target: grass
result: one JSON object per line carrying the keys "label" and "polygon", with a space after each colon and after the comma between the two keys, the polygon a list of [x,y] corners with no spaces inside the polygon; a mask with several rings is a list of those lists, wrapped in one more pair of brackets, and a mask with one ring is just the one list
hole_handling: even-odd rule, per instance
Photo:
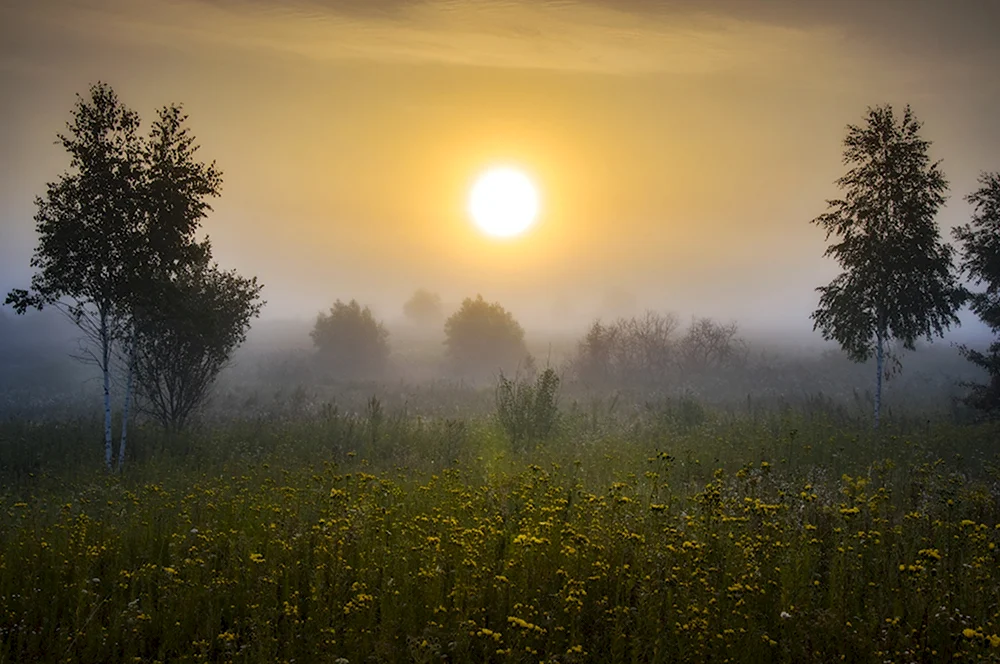
{"label": "grass", "polygon": [[106,476],[99,470],[99,424],[0,424],[0,662],[607,662],[1000,661],[1000,469],[996,427],[898,423],[877,434],[863,427],[797,412],[750,417],[724,416],[682,401],[643,409],[567,408],[557,434],[522,451],[511,451],[509,438],[491,418],[421,418],[372,406],[357,415],[329,410],[313,419],[234,422],[168,441],[142,429],[134,435],[136,454],[125,476]]}

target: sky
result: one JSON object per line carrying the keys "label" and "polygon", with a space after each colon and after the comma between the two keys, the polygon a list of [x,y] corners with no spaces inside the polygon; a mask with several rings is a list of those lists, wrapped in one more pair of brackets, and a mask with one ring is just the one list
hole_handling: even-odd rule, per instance
{"label": "sky", "polygon": [[[945,230],[968,219],[970,208],[963,200],[981,171],[1000,170],[999,61],[1000,2],[989,0],[462,0],[1,0],[0,13],[0,291],[28,284],[34,244],[34,198],[69,165],[54,136],[64,128],[76,97],[98,80],[110,83],[124,101],[148,121],[163,104],[182,102],[206,160],[214,160],[225,175],[223,191],[205,225],[220,264],[263,281],[267,318],[311,317],[337,299],[357,298],[388,320],[399,316],[404,300],[419,286],[439,293],[450,304],[477,293],[542,326],[609,313],[614,302],[740,321],[746,326],[809,332],[819,287],[836,274],[836,266],[823,259],[824,233],[810,222],[836,194],[845,128],[874,104],[912,105],[952,186],[950,202],[938,218]],[[516,239],[498,241],[477,230],[468,217],[465,200],[477,174],[496,164],[515,165],[531,176],[541,193],[538,224]]]}

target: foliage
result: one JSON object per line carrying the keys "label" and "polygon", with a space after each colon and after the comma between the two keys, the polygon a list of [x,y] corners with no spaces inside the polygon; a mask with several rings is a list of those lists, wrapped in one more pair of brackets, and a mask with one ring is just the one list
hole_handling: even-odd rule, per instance
{"label": "foliage", "polygon": [[825,230],[827,239],[836,238],[823,255],[834,258],[844,270],[826,286],[819,287],[820,302],[811,319],[824,338],[837,341],[850,358],[860,363],[877,356],[875,420],[878,425],[885,345],[896,339],[911,351],[918,337],[932,338],[958,322],[956,312],[963,298],[954,273],[951,247],[941,241],[935,216],[945,200],[947,183],[938,163],[931,163],[927,154],[930,143],[919,136],[920,125],[908,105],[898,123],[891,105],[869,108],[865,126],[850,125],[844,143],[844,162],[851,167],[836,183],[845,192],[844,198],[828,201],[829,210],[812,221]]}
{"label": "foliage", "polygon": [[444,318],[441,299],[439,295],[423,289],[418,289],[404,305],[403,310],[406,318],[420,325],[431,325],[438,324]]}
{"label": "foliage", "polygon": [[495,388],[496,418],[509,439],[512,448],[519,451],[524,449],[529,443],[545,440],[555,432],[559,420],[558,397],[560,379],[552,368],[547,368],[535,377],[534,382],[516,375],[511,378],[500,372]]}
{"label": "foliage", "polygon": [[389,353],[388,332],[380,321],[376,320],[369,307],[363,307],[355,300],[345,303],[338,299],[331,308],[328,314],[320,313],[310,335],[326,367],[341,377],[354,378],[377,375],[385,369]]}
{"label": "foliage", "polygon": [[[965,198],[975,208],[971,223],[953,229],[954,236],[962,245],[962,269],[976,285],[983,286],[985,291],[969,294],[970,308],[995,335],[1000,334],[1000,173],[983,173],[980,178],[980,188]],[[966,400],[968,404],[986,413],[993,414],[1000,412],[1000,340],[993,340],[986,353],[962,346],[962,353],[975,365],[985,370],[989,377],[989,383],[984,384],[978,383],[970,384],[971,391]]]}
{"label": "foliage", "polygon": [[139,253],[144,267],[136,272],[136,283],[131,296],[132,332],[127,344],[127,366],[136,376],[141,410],[154,418],[164,429],[175,432],[184,427],[193,413],[204,403],[209,390],[236,347],[244,341],[251,319],[260,314],[259,287],[257,282],[211,265],[211,246],[208,240],[196,241],[195,235],[211,208],[206,199],[220,195],[222,176],[214,165],[196,161],[197,144],[185,124],[187,118],[178,104],[161,108],[143,150],[146,167],[145,197],[147,227]]}
{"label": "foliage", "polygon": [[446,351],[454,369],[461,374],[481,377],[503,369],[514,367],[528,354],[524,341],[524,330],[511,313],[498,303],[487,303],[480,294],[474,299],[466,298],[459,309],[445,321]]}
{"label": "foliage", "polygon": [[142,409],[169,431],[178,431],[186,425],[190,417],[205,400],[214,381],[228,362],[232,353],[245,339],[251,320],[258,315],[263,304],[259,298],[261,287],[254,278],[248,279],[208,264],[207,256],[198,263],[174,271],[171,279],[158,286],[158,305],[142,312],[136,319],[136,347],[135,364]]}

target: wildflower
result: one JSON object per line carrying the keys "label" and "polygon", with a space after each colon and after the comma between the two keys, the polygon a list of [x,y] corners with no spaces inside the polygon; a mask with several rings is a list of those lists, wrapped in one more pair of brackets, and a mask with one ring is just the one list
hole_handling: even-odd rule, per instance
{"label": "wildflower", "polygon": [[251,553],[250,558],[251,562],[257,563],[259,564],[264,562],[264,556],[259,553]]}
{"label": "wildflower", "polygon": [[786,611],[782,611],[780,614],[780,618],[784,620],[789,620],[792,616],[792,615]]}

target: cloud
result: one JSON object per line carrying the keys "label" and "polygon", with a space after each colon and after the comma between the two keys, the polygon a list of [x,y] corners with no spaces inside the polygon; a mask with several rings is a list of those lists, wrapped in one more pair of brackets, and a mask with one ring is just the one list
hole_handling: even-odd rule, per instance
{"label": "cloud", "polygon": [[616,8],[612,3],[576,2],[534,2],[490,0],[434,0],[405,3],[394,0],[330,3],[305,2],[275,3],[227,0],[118,0],[21,6],[21,11],[42,13],[49,22],[99,36],[165,45],[231,49],[296,56],[315,61],[359,60],[390,63],[437,64],[619,74],[665,73],[699,75],[735,71],[767,72],[772,67],[786,66],[805,51],[818,57],[824,44],[836,43],[836,33],[818,27],[807,29],[689,11],[682,15],[645,13]]}

